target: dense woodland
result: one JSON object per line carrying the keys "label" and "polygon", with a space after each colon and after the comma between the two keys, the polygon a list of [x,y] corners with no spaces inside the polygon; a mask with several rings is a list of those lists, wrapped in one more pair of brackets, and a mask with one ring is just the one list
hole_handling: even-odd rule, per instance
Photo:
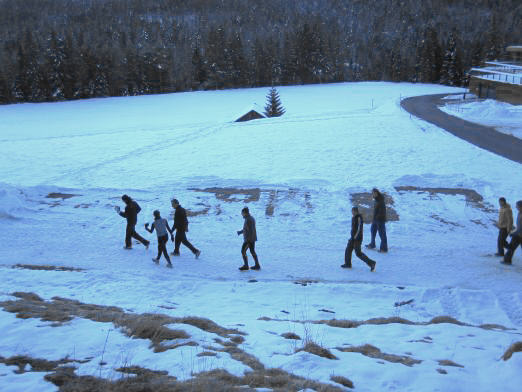
{"label": "dense woodland", "polygon": [[109,96],[118,96],[209,89],[369,80],[428,82],[460,85],[465,83],[467,70],[485,60],[495,59],[502,55],[506,44],[522,44],[522,2],[517,0],[170,0],[0,0],[0,103],[35,102]]}

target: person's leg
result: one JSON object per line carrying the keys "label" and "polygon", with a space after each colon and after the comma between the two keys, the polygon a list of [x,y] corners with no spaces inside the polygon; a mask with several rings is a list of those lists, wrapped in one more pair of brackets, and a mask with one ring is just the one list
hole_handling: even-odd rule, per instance
{"label": "person's leg", "polygon": [[377,231],[378,230],[376,221],[372,221],[371,228],[371,240],[369,244],[366,246],[369,248],[375,248],[375,242]]}
{"label": "person's leg", "polygon": [[[164,256],[168,263],[169,264],[171,263],[170,260],[166,246],[166,245],[168,241],[168,236],[166,235],[158,238],[159,246],[161,252]],[[159,258],[161,256],[158,256],[158,260]]]}
{"label": "person's leg", "polygon": [[498,247],[498,251],[499,255],[504,255],[504,249],[508,247],[510,245],[507,241],[508,236],[508,232],[507,228],[501,228],[500,230],[499,228]]}
{"label": "person's leg", "polygon": [[503,263],[506,263],[511,264],[512,262],[512,257],[516,249],[522,242],[519,236],[513,236],[509,245],[508,251],[506,253],[504,257]]}
{"label": "person's leg", "polygon": [[255,251],[255,242],[250,242],[249,245],[250,252],[255,262],[255,266],[252,268],[257,269],[261,268],[258,260],[258,257]]}
{"label": "person's leg", "polygon": [[387,238],[386,232],[385,221],[381,221],[377,223],[378,228],[379,236],[381,240],[380,246],[380,250],[387,253],[388,249]]}
{"label": "person's leg", "polygon": [[141,243],[147,247],[149,246],[150,242],[137,233],[134,228],[134,230],[132,236],[132,237],[136,239]]}
{"label": "person's leg", "polygon": [[182,232],[181,241],[187,248],[189,248],[193,254],[196,254],[198,250],[190,243],[186,237],[186,236],[185,232]]}
{"label": "person's leg", "polygon": [[373,269],[376,263],[374,260],[372,260],[363,253],[361,249],[361,243],[359,242],[355,242],[354,245],[355,252],[357,257],[366,263],[369,267]]}
{"label": "person's leg", "polygon": [[134,231],[134,226],[132,225],[127,224],[126,228],[125,247],[127,248],[131,248],[132,246],[131,238]]}
{"label": "person's leg", "polygon": [[353,241],[350,239],[347,244],[345,251],[345,254],[344,263],[342,266],[342,267],[347,268],[351,268],[352,266],[351,261],[352,253],[354,248],[353,245]]}
{"label": "person's leg", "polygon": [[182,234],[185,234],[176,229],[175,242],[175,248],[173,254],[174,255],[179,255],[180,253],[180,245],[182,241]]}
{"label": "person's leg", "polygon": [[244,242],[241,249],[241,252],[244,263],[243,267],[240,268],[244,268],[248,269],[248,259],[246,253],[247,250],[249,246],[248,242]]}

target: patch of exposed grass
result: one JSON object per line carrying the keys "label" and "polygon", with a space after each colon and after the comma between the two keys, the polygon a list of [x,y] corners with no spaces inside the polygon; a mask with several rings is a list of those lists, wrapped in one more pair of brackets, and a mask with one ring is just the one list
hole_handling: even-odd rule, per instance
{"label": "patch of exposed grass", "polygon": [[509,360],[515,352],[522,352],[522,341],[520,342],[516,342],[511,345],[506,351],[501,358],[505,361]]}
{"label": "patch of exposed grass", "polygon": [[31,370],[28,371],[39,372],[47,372],[52,371],[56,369],[61,365],[76,361],[68,359],[63,359],[56,361],[51,361],[43,359],[33,358],[28,356],[22,355],[24,356],[14,356],[7,358],[0,356],[0,362],[8,366],[16,366],[19,368],[14,373],[21,374],[28,372],[25,367],[30,364]]}
{"label": "patch of exposed grass", "polygon": [[0,306],[9,312],[14,313],[20,318],[38,318],[42,320],[55,322],[54,327],[78,317],[98,322],[110,322],[120,329],[129,337],[150,340],[155,353],[188,345],[195,346],[196,342],[188,342],[165,344],[166,341],[170,341],[191,338],[184,330],[170,328],[166,325],[173,324],[189,324],[205,331],[229,338],[229,334],[234,334],[235,342],[240,342],[244,333],[235,329],[224,328],[212,321],[204,318],[190,317],[176,318],[161,314],[136,314],[128,313],[119,307],[90,304],[85,304],[78,301],[54,296],[51,301],[45,301],[33,293],[16,292],[12,294],[19,300],[0,302]]}
{"label": "patch of exposed grass", "polygon": [[296,352],[305,351],[312,354],[325,358],[333,360],[338,360],[338,358],[327,349],[314,342],[307,342],[302,348],[296,349]]}
{"label": "patch of exposed grass", "polygon": [[457,367],[464,368],[464,366],[450,360],[438,360],[438,364],[441,366],[446,366]]}
{"label": "patch of exposed grass", "polygon": [[380,359],[390,362],[395,363],[400,363],[406,366],[410,367],[423,361],[418,360],[406,355],[399,355],[383,353],[380,349],[376,347],[369,344],[366,344],[361,346],[347,347],[337,347],[336,349],[343,352],[354,352],[359,353],[368,357]]}
{"label": "patch of exposed grass", "polygon": [[57,271],[66,271],[77,272],[86,271],[83,269],[79,268],[65,267],[61,266],[43,265],[37,265],[21,264],[17,264],[12,267],[15,268],[33,270]]}
{"label": "patch of exposed grass", "polygon": [[202,352],[197,354],[198,357],[213,357],[217,356],[217,354],[216,352],[208,351],[204,351]]}
{"label": "patch of exposed grass", "polygon": [[284,333],[280,335],[286,339],[301,340],[301,338],[300,336],[296,334],[291,332],[286,332],[288,333]]}
{"label": "patch of exposed grass", "polygon": [[335,382],[344,386],[345,387],[350,388],[354,388],[354,385],[352,381],[347,378],[342,376],[338,376],[332,375],[330,378],[331,381]]}
{"label": "patch of exposed grass", "polygon": [[427,323],[430,324],[435,324],[448,323],[457,325],[462,326],[470,326],[470,325],[459,321],[452,317],[448,316],[437,316],[432,319]]}

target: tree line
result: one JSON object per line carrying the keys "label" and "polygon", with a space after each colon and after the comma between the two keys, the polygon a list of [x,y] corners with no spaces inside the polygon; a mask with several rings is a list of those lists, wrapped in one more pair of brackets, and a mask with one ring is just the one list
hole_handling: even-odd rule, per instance
{"label": "tree line", "polygon": [[499,58],[507,44],[521,43],[522,4],[517,0],[333,0],[300,1],[296,0],[154,0],[0,0],[0,103],[37,102],[97,97],[134,95],[196,90],[368,80],[403,81],[461,85],[466,82],[466,70],[484,61]]}

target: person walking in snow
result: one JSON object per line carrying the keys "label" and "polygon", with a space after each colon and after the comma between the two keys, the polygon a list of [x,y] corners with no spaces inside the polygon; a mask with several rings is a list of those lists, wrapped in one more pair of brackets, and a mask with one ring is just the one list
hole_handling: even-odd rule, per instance
{"label": "person walking in snow", "polygon": [[356,256],[367,264],[370,268],[372,272],[375,270],[376,262],[372,260],[361,251],[361,246],[363,239],[363,224],[364,224],[362,215],[359,212],[358,207],[352,207],[351,233],[350,238],[347,244],[345,251],[345,259],[344,264],[341,265],[342,268],[352,268],[351,257],[354,249]]}
{"label": "person walking in snow", "polygon": [[158,265],[162,253],[167,261],[167,267],[172,268],[172,265],[166,247],[168,240],[168,233],[173,234],[173,231],[170,227],[167,220],[161,217],[159,210],[153,211],[154,221],[149,229],[149,223],[145,223],[145,228],[149,233],[153,233],[154,229],[156,231],[158,243],[158,252],[157,257],[152,259]]}
{"label": "person walking in snow", "polygon": [[[251,269],[254,270],[259,270],[261,269],[255,249],[255,243],[257,240],[256,226],[255,219],[250,215],[248,207],[242,209],[241,213],[244,219],[244,224],[242,230],[237,231],[238,236],[239,235],[243,234],[244,241],[241,249],[241,253],[243,258],[244,264],[243,266],[239,267],[239,270],[243,271]],[[248,262],[248,258],[246,253],[248,248],[255,262],[255,266],[249,267]]]}
{"label": "person walking in snow", "polygon": [[365,246],[368,248],[373,249],[376,247],[375,242],[376,234],[379,233],[380,240],[381,240],[379,252],[387,252],[388,248],[386,230],[385,224],[386,220],[386,208],[384,195],[375,187],[372,191],[372,196],[374,200],[374,205],[373,218],[371,228],[371,242]]}
{"label": "person walking in snow", "polygon": [[497,224],[499,231],[497,242],[497,246],[498,250],[495,256],[504,256],[504,249],[508,247],[509,245],[507,241],[508,234],[512,231],[513,227],[513,214],[510,205],[506,201],[505,197],[499,197],[499,204],[500,208],[499,212],[499,216]]}
{"label": "person walking in snow", "polygon": [[141,209],[137,202],[133,200],[130,196],[124,194],[121,198],[126,205],[125,209],[122,213],[119,206],[115,207],[116,212],[127,220],[126,232],[125,243],[125,249],[132,249],[132,243],[131,239],[134,238],[143,244],[148,249],[150,242],[142,237],[135,231],[135,227],[137,223],[137,216]]}
{"label": "person walking in snow", "polygon": [[188,232],[188,221],[186,211],[184,208],[182,208],[177,199],[171,199],[171,205],[175,210],[173,227],[172,230],[176,230],[175,238],[171,233],[171,238],[174,243],[175,241],[175,247],[174,252],[171,254],[175,256],[180,256],[180,245],[182,244],[189,248],[195,256],[197,260],[202,252],[193,246],[186,238],[186,232]]}
{"label": "person walking in snow", "polygon": [[522,199],[516,202],[516,207],[518,211],[516,225],[516,229],[510,234],[511,238],[511,241],[509,245],[508,250],[504,257],[504,260],[500,263],[511,265],[512,263],[512,258],[515,251],[518,246],[522,244]]}

